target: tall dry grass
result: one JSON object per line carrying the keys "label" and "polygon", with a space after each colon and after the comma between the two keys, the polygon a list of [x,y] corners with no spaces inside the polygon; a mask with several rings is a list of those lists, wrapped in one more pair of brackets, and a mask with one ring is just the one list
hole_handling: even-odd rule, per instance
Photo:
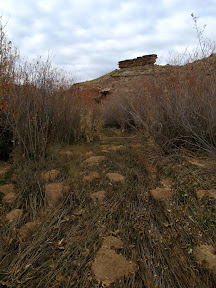
{"label": "tall dry grass", "polygon": [[[80,99],[75,90],[69,89],[74,82],[73,79],[69,79],[64,73],[53,66],[49,57],[44,60],[41,56],[31,62],[23,60],[18,54],[12,43],[8,40],[5,31],[5,26],[0,21],[0,57],[1,61],[0,72],[0,115],[1,143],[1,150],[2,156],[5,148],[9,146],[15,147],[20,150],[20,154],[24,155],[28,158],[37,161],[45,156],[47,147],[51,143],[58,142],[71,143],[80,139],[92,139],[92,131],[94,128],[94,123],[93,114],[90,107]],[[6,151],[7,155],[11,150],[10,148]]]}
{"label": "tall dry grass", "polygon": [[106,106],[104,115],[106,124],[128,126],[134,125],[134,127],[144,129],[168,152],[173,148],[177,148],[182,145],[195,149],[202,149],[214,155],[216,154],[216,83],[216,54],[212,53],[216,51],[216,44],[203,37],[204,28],[200,29],[197,22],[197,18],[192,14],[199,45],[193,52],[185,52],[170,59],[177,66],[168,66],[164,69],[154,68],[160,72],[153,71],[151,75],[137,76],[136,83],[133,81],[124,82],[124,78],[117,92],[117,97],[113,97]]}

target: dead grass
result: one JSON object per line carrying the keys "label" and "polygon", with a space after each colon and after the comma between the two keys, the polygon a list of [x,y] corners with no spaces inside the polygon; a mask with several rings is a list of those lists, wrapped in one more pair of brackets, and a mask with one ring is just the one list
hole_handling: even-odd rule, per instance
{"label": "dead grass", "polygon": [[[196,189],[209,189],[216,186],[215,182],[211,177],[214,173],[193,165],[184,160],[184,154],[179,157],[162,157],[148,152],[147,142],[139,148],[134,149],[133,144],[137,143],[138,139],[116,138],[117,145],[123,145],[127,148],[106,153],[107,160],[98,165],[96,171],[102,176],[96,181],[84,181],[80,178],[70,174],[72,167],[86,174],[91,172],[93,168],[80,165],[87,158],[83,155],[90,150],[99,156],[102,149],[98,149],[103,143],[87,144],[83,149],[85,153],[77,153],[74,147],[69,148],[73,155],[65,161],[64,155],[56,154],[55,162],[51,162],[52,168],[58,169],[66,182],[70,183],[70,193],[65,194],[63,201],[59,206],[44,213],[37,211],[40,224],[30,237],[20,244],[17,232],[25,224],[29,222],[28,210],[24,209],[23,216],[14,223],[12,230],[7,222],[2,222],[0,244],[1,253],[0,264],[0,283],[7,287],[103,287],[97,280],[104,282],[104,278],[96,277],[92,265],[100,254],[100,250],[107,236],[112,236],[122,241],[124,245],[118,245],[118,251],[113,251],[116,257],[124,257],[134,263],[133,268],[135,273],[125,275],[121,273],[109,283],[110,287],[126,288],[151,287],[189,287],[213,288],[215,283],[215,276],[207,268],[196,261],[193,252],[198,245],[207,243],[214,246],[216,241],[215,220],[215,208],[214,199],[208,197],[199,200],[196,195]],[[170,185],[170,180],[172,184],[173,198],[162,201],[156,201],[149,196],[149,190],[166,185]],[[116,171],[125,176],[126,181],[122,183],[110,183],[105,174]],[[91,197],[92,193],[103,190],[107,191],[102,205],[95,205]],[[147,165],[152,165],[156,174],[154,183],[150,182],[151,172]],[[5,213],[6,206],[0,213]],[[169,178],[169,182],[164,181]]]}

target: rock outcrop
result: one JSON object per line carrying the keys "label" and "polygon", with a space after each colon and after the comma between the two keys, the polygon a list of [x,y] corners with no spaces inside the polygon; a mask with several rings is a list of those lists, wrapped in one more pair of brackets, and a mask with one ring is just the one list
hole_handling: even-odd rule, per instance
{"label": "rock outcrop", "polygon": [[118,64],[120,69],[125,68],[137,67],[138,66],[154,65],[155,61],[156,63],[157,55],[155,54],[150,54],[152,55],[147,55],[133,59],[121,61]]}

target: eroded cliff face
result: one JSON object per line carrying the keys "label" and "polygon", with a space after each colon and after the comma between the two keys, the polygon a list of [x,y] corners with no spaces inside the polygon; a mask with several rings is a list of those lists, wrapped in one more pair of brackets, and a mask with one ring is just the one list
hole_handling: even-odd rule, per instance
{"label": "eroded cliff face", "polygon": [[120,69],[136,67],[150,65],[154,65],[156,61],[157,57],[157,55],[155,54],[150,54],[152,55],[147,55],[140,57],[134,58],[136,59],[132,59],[121,61],[119,63],[119,67]]}
{"label": "eroded cliff face", "polygon": [[[191,84],[191,89],[198,89],[197,85],[201,79],[207,82],[212,80],[212,75],[216,68],[216,53],[206,58],[181,66],[177,66],[167,65],[163,66],[159,65],[154,65],[156,55],[154,54],[138,58],[138,60],[128,60],[119,62],[121,69],[117,69],[101,77],[94,80],[76,84],[71,90],[75,89],[77,94],[87,99],[87,102],[92,104],[96,108],[100,109],[100,106],[106,105],[106,102],[120,95],[124,95],[129,97],[133,97],[133,95],[138,93],[142,94],[147,93],[159,93],[174,90],[176,90],[178,86],[179,88],[187,82],[187,84]],[[143,63],[143,66],[138,64]]]}

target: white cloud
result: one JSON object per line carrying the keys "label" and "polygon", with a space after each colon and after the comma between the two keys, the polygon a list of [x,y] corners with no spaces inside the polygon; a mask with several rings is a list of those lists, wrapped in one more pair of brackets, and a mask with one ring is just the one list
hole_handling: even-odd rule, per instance
{"label": "white cloud", "polygon": [[55,53],[54,64],[65,67],[73,72],[80,79],[84,80],[97,77],[116,68],[118,61],[139,56],[150,53],[165,54],[170,51],[182,51],[189,45],[196,45],[197,41],[192,19],[190,15],[192,12],[199,17],[198,22],[200,26],[207,25],[204,35],[214,40],[216,35],[215,25],[216,21],[216,9],[215,0],[153,0],[149,1],[137,0],[48,0],[7,0],[0,4],[0,8],[5,19],[9,19],[7,26],[9,36],[20,50],[22,55],[27,56],[31,58],[39,54],[47,54],[48,49]]}

